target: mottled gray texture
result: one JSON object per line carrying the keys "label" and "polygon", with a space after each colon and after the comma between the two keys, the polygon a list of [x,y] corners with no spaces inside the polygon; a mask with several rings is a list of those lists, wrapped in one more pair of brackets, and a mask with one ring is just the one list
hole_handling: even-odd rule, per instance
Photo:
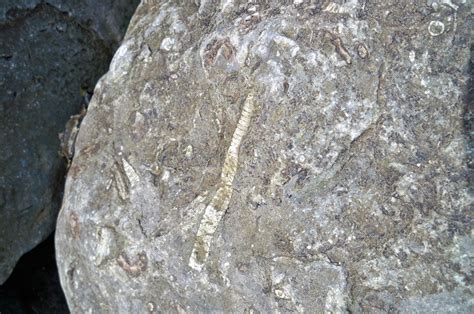
{"label": "mottled gray texture", "polygon": [[[470,209],[466,142],[463,121],[468,76],[470,9],[465,2],[388,1],[377,4],[365,1],[300,1],[255,5],[231,1],[144,1],[135,12],[124,42],[115,55],[108,73],[99,82],[76,143],[76,155],[67,178],[65,198],[58,222],[56,245],[61,281],[72,312],[140,313],[145,312],[312,312],[427,312],[434,306],[441,312],[472,312],[472,213]],[[250,94],[255,98],[251,110],[243,106]]]}
{"label": "mottled gray texture", "polygon": [[[59,155],[59,143],[58,134],[63,131],[70,116],[80,111],[84,96],[91,91],[100,76],[106,71],[113,52],[112,46],[118,45],[119,38],[100,33],[82,20],[87,16],[107,26],[106,17],[86,1],[60,1],[65,5],[69,3],[82,6],[83,14],[79,17],[48,4],[31,1],[29,7],[24,7],[21,1],[1,1],[0,8],[2,14],[0,18],[0,179],[0,284],[6,280],[20,256],[43,240],[53,231],[61,200],[65,171],[65,163]],[[121,11],[120,23],[127,23],[123,16],[131,14],[134,7],[133,1],[129,1],[127,13]]]}

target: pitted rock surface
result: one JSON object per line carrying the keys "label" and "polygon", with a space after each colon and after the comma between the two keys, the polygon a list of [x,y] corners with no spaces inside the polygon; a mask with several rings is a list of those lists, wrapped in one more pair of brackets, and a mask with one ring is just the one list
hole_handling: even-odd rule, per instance
{"label": "pitted rock surface", "polygon": [[468,186],[468,146],[464,121],[470,50],[468,3],[445,1],[390,1],[375,5],[366,1],[308,1],[249,3],[242,1],[143,1],[135,13],[124,41],[113,59],[109,72],[99,82],[76,143],[76,154],[67,179],[64,203],[58,221],[56,244],[61,281],[72,312],[140,313],[145,312],[366,312],[417,311],[472,312],[472,222]]}

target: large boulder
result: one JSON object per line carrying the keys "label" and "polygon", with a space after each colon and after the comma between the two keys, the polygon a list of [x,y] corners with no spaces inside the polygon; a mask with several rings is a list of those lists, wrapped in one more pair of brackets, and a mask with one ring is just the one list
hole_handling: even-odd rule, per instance
{"label": "large boulder", "polygon": [[[20,256],[46,238],[54,229],[62,194],[66,164],[59,155],[59,133],[63,131],[70,116],[78,112],[98,79],[107,69],[114,47],[118,45],[120,31],[124,34],[126,24],[138,1],[119,1],[127,4],[127,8],[109,5],[107,14],[102,14],[106,5],[93,6],[90,1],[61,1],[62,7],[41,1],[13,1],[7,0],[0,3],[0,79],[2,91],[0,97],[0,284],[6,280]],[[111,25],[118,33],[106,33],[99,26]],[[107,21],[108,17],[114,10],[119,12],[117,20]],[[83,6],[82,11],[73,11],[74,6]],[[89,25],[87,18],[101,23]]]}
{"label": "large boulder", "polygon": [[166,312],[363,312],[418,311],[435,307],[440,312],[472,312],[472,228],[469,207],[467,153],[463,119],[469,55],[469,5],[445,2],[386,1],[376,5],[366,1],[299,1],[287,2],[205,1],[143,1],[133,17],[126,36],[112,62],[109,72],[99,81],[76,143],[76,155],[68,174],[64,200],[57,224],[56,245],[61,282],[71,311],[117,313]]}

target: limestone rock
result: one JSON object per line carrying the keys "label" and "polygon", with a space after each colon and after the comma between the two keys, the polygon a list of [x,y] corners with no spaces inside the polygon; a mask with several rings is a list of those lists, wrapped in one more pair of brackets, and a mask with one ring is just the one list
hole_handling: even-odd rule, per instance
{"label": "limestone rock", "polygon": [[302,1],[250,4],[246,1],[185,1],[142,1],[106,76],[99,81],[76,143],[76,152],[67,180],[63,206],[58,220],[56,246],[61,280],[71,311],[125,313],[166,312],[357,312],[424,311],[435,305],[440,312],[472,312],[471,259],[473,255],[469,206],[467,152],[463,119],[469,60],[469,7],[466,3],[410,1],[387,1],[377,5],[364,1]]}
{"label": "limestone rock", "polygon": [[[94,11],[94,6],[85,7],[86,1],[60,1],[64,6],[73,5],[83,6],[83,14],[71,14],[43,1],[8,1],[0,3],[0,79],[2,91],[0,97],[0,284],[6,280],[20,256],[42,241],[53,231],[61,200],[66,165],[59,155],[59,143],[58,134],[62,132],[70,116],[80,111],[83,99],[92,89],[99,77],[106,72],[112,53],[113,46],[118,44],[118,39],[87,26],[86,15],[105,26],[107,16]],[[133,1],[129,1],[129,10],[123,10],[117,21],[125,23],[124,16],[133,12]],[[106,5],[102,4],[100,8],[105,11]]]}

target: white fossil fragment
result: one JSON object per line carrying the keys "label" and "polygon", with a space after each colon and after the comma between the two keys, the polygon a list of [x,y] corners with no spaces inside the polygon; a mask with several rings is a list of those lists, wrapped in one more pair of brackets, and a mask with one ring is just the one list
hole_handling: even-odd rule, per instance
{"label": "white fossil fragment", "polygon": [[413,50],[412,49],[409,53],[409,59],[412,64],[415,60],[416,56],[416,52]]}
{"label": "white fossil fragment", "polygon": [[288,295],[284,290],[280,289],[275,289],[274,292],[277,298],[282,299],[290,299],[290,295],[289,297]]}
{"label": "white fossil fragment", "polygon": [[120,172],[120,171],[117,170],[114,174],[116,185],[119,195],[122,200],[127,200],[129,196],[128,189],[124,181]]}
{"label": "white fossil fragment", "polygon": [[168,182],[171,175],[170,171],[166,169],[163,172],[163,174],[161,180],[164,182]]}
{"label": "white fossil fragment", "polygon": [[176,39],[171,37],[167,37],[163,39],[161,44],[160,47],[161,50],[168,52],[175,49],[176,43]]}
{"label": "white fossil fragment", "polygon": [[122,162],[125,173],[132,187],[137,185],[136,184],[140,181],[140,178],[134,169],[126,159],[122,159]]}
{"label": "white fossil fragment", "polygon": [[324,12],[337,13],[346,13],[344,9],[341,5],[331,2],[324,8],[323,9]]}
{"label": "white fossil fragment", "polygon": [[98,237],[99,241],[96,249],[95,262],[96,265],[101,265],[106,259],[110,257],[115,249],[116,240],[115,238],[114,231],[110,228],[106,227],[102,227],[98,232]]}
{"label": "white fossil fragment", "polygon": [[[342,5],[334,2],[331,2],[323,8],[322,11],[325,12],[336,14],[350,14],[353,12],[353,8],[346,5]],[[352,3],[348,3],[349,5],[353,5]]]}
{"label": "white fossil fragment", "polygon": [[185,150],[185,154],[186,158],[190,159],[192,157],[193,151],[193,147],[192,145],[188,145]]}
{"label": "white fossil fragment", "polygon": [[438,36],[444,33],[445,27],[444,23],[440,21],[432,21],[429,23],[428,30],[431,36]]}
{"label": "white fossil fragment", "polygon": [[253,95],[249,95],[246,100],[242,110],[241,115],[233,134],[225,159],[221,174],[221,178],[217,192],[209,204],[206,208],[199,227],[189,262],[189,266],[197,270],[201,270],[208,257],[213,236],[217,229],[218,225],[224,214],[229,204],[232,195],[233,187],[233,181],[237,170],[240,146],[243,138],[247,133],[254,109],[254,99]]}

